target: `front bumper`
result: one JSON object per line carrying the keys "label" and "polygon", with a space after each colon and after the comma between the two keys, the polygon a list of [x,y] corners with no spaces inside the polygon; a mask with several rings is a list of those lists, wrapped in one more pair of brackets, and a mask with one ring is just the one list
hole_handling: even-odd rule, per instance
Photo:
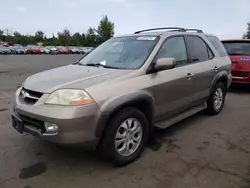
{"label": "front bumper", "polygon": [[[48,95],[46,94],[43,95],[36,104],[32,105],[26,104],[22,101],[19,95],[20,88],[15,95],[15,100],[13,116],[12,117],[17,120],[21,120],[23,123],[23,131],[48,141],[60,144],[64,144],[85,145],[91,147],[95,147],[98,142],[98,139],[95,134],[96,129],[101,113],[98,108],[96,104],[91,104],[83,106],[67,106],[49,105],[45,105],[44,102],[47,99]],[[45,127],[44,122],[57,125],[58,129],[56,133],[51,134],[46,131]],[[13,126],[17,129],[15,126],[15,122],[13,122]]]}

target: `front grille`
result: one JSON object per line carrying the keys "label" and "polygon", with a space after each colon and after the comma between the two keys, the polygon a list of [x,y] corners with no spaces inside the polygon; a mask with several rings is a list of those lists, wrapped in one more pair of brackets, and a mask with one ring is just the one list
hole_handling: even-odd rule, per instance
{"label": "front grille", "polygon": [[43,94],[43,93],[38,92],[25,89],[26,88],[23,88],[20,93],[20,96],[26,104],[30,104],[30,105],[34,104],[40,99]]}
{"label": "front grille", "polygon": [[232,76],[237,77],[243,77],[241,78],[249,77],[249,72],[237,71],[232,71]]}
{"label": "front grille", "polygon": [[39,130],[42,134],[46,131],[45,127],[44,122],[28,117],[20,114],[17,115],[23,120],[25,125],[28,125],[33,127]]}

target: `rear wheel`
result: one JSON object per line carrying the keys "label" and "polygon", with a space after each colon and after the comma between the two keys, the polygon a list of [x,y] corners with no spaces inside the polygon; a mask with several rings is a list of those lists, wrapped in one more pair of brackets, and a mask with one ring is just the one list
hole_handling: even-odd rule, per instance
{"label": "rear wheel", "polygon": [[129,107],[130,108],[125,108],[121,110],[117,113],[110,119],[109,124],[103,136],[103,138],[100,144],[102,153],[105,157],[112,161],[116,165],[125,165],[132,162],[138,158],[143,150],[149,136],[149,124],[147,119],[143,113],[139,110],[135,108]]}
{"label": "rear wheel", "polygon": [[207,112],[212,115],[216,115],[220,113],[224,106],[225,99],[226,95],[226,87],[224,83],[220,82],[218,82],[215,86],[209,97],[207,101]]}

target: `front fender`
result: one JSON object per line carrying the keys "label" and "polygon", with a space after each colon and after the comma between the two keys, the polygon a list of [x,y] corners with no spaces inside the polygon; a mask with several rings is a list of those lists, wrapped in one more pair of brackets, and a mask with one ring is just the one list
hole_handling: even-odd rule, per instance
{"label": "front fender", "polygon": [[100,138],[111,115],[118,110],[125,106],[135,103],[135,102],[144,101],[151,105],[152,113],[153,115],[154,111],[154,100],[153,96],[149,93],[145,91],[140,91],[133,93],[129,93],[112,98],[104,103],[103,105],[99,106],[101,112],[102,112],[98,122],[97,125],[95,135]]}

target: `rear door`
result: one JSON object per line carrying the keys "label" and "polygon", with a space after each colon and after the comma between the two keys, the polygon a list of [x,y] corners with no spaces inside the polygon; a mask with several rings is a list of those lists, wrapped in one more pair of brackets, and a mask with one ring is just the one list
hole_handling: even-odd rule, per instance
{"label": "rear door", "polygon": [[217,71],[218,67],[217,66],[217,62],[213,60],[215,56],[209,46],[203,38],[199,36],[195,35],[186,35],[185,37],[188,45],[188,49],[190,56],[192,65],[191,66],[192,70],[194,74],[194,82],[193,101],[193,105],[196,105],[204,101],[205,101],[209,94],[211,84],[214,77]]}
{"label": "rear door", "polygon": [[222,41],[226,49],[228,54],[230,57],[232,64],[232,75],[234,79],[243,80],[241,81],[248,80],[250,81],[250,40],[233,40],[231,41]]}

